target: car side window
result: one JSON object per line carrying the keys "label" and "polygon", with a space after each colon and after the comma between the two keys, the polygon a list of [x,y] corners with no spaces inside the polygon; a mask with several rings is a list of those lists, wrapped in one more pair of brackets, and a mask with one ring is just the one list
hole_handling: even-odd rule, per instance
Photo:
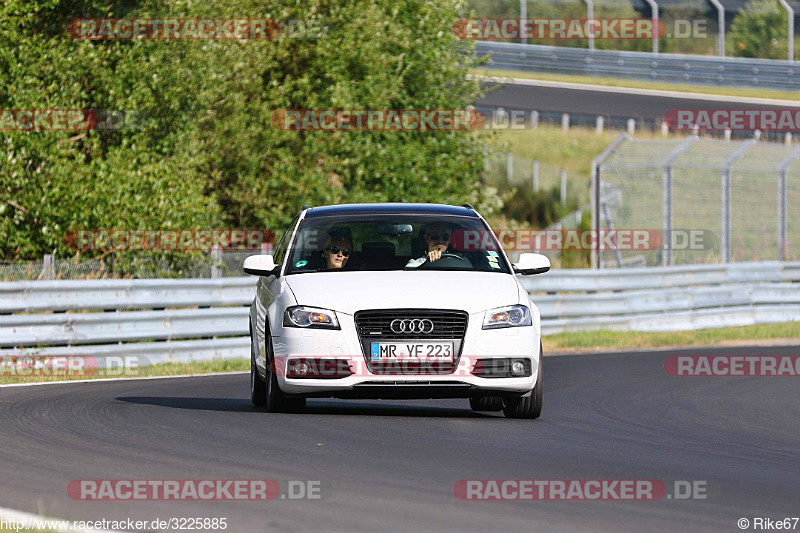
{"label": "car side window", "polygon": [[275,263],[279,265],[283,263],[286,253],[289,239],[290,239],[296,225],[299,215],[296,215],[286,229],[283,234],[275,250],[274,257]]}

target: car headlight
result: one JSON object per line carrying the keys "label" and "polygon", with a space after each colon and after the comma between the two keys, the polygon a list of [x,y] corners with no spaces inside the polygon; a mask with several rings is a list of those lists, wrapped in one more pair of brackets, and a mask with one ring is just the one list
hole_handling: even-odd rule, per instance
{"label": "car headlight", "polygon": [[294,306],[286,309],[284,314],[283,327],[340,329],[336,315],[334,311],[325,309],[302,306]]}
{"label": "car headlight", "polygon": [[486,312],[483,324],[482,329],[503,328],[507,327],[526,326],[532,325],[532,320],[530,311],[528,307],[521,305],[513,305],[504,307],[493,309]]}

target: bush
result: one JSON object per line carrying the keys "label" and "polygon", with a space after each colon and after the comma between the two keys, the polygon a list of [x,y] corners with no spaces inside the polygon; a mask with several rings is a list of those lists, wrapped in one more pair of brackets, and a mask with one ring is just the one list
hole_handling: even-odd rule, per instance
{"label": "bush", "polygon": [[[303,204],[393,201],[471,202],[488,214],[498,205],[495,197],[478,183],[483,159],[481,143],[469,132],[295,132],[278,130],[269,124],[274,109],[462,109],[476,101],[480,83],[465,78],[474,61],[462,52],[473,45],[456,39],[451,27],[463,7],[457,0],[427,1],[357,0],[347,2],[278,0],[266,3],[255,0],[233,0],[222,4],[177,0],[110,2],[74,0],[6,0],[0,7],[0,109],[99,109],[132,110],[148,116],[141,128],[133,130],[72,132],[9,131],[0,140],[0,259],[31,259],[56,250],[62,256],[71,252],[62,240],[68,230],[96,228],[283,228]],[[229,18],[318,19],[330,25],[332,33],[320,39],[290,39],[283,34],[271,41],[167,41],[163,40],[75,41],[66,32],[66,23],[72,18]]]}
{"label": "bush", "polygon": [[774,0],[750,0],[745,7],[733,20],[728,38],[728,49],[729,54],[740,57],[779,59],[787,59],[788,21],[788,13]]}

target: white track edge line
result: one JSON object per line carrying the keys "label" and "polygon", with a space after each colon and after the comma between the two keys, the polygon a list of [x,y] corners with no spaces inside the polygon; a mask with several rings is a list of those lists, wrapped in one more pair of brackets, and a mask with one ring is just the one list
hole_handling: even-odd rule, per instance
{"label": "white track edge line", "polygon": [[612,349],[614,348],[594,350],[590,348],[571,351],[555,351],[551,353],[546,353],[544,357],[559,357],[585,355],[608,355],[638,353],[678,351],[715,349],[756,348],[785,347],[800,347],[800,344],[794,339],[779,340],[779,342],[767,342],[771,339],[764,339],[765,343],[759,343],[756,339],[752,343],[734,344],[694,345],[677,345],[656,347],[626,348]]}
{"label": "white track edge line", "polygon": [[176,378],[206,377],[211,376],[234,375],[249,373],[249,371],[233,371],[231,372],[221,372],[209,373],[156,376],[128,377],[87,379],[83,380],[79,379],[73,380],[51,381],[47,381],[27,383],[17,383],[0,385],[0,389],[7,387],[18,387],[35,386],[60,384],[83,383],[108,382],[119,381],[137,381]]}
{"label": "white track edge line", "polygon": [[537,86],[577,90],[594,91],[652,96],[680,99],[706,100],[710,101],[785,106],[785,107],[800,108],[800,101],[759,98],[755,97],[744,97],[717,95],[702,93],[695,93],[650,89],[643,89],[597,85],[518,78],[511,78],[477,75],[468,75],[468,78],[481,79],[487,81],[516,85],[531,86]]}

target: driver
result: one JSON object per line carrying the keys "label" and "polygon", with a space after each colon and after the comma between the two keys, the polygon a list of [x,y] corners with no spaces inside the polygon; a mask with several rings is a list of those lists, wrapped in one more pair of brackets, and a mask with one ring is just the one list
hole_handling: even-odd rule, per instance
{"label": "driver", "polygon": [[409,260],[405,268],[416,268],[428,261],[433,262],[441,258],[442,254],[447,252],[449,246],[451,235],[451,228],[447,223],[435,222],[422,227],[421,234],[427,245],[428,251],[423,257]]}
{"label": "driver", "polygon": [[350,240],[343,236],[337,235],[333,235],[329,237],[322,254],[325,259],[327,270],[334,270],[343,268],[346,264],[353,248]]}

